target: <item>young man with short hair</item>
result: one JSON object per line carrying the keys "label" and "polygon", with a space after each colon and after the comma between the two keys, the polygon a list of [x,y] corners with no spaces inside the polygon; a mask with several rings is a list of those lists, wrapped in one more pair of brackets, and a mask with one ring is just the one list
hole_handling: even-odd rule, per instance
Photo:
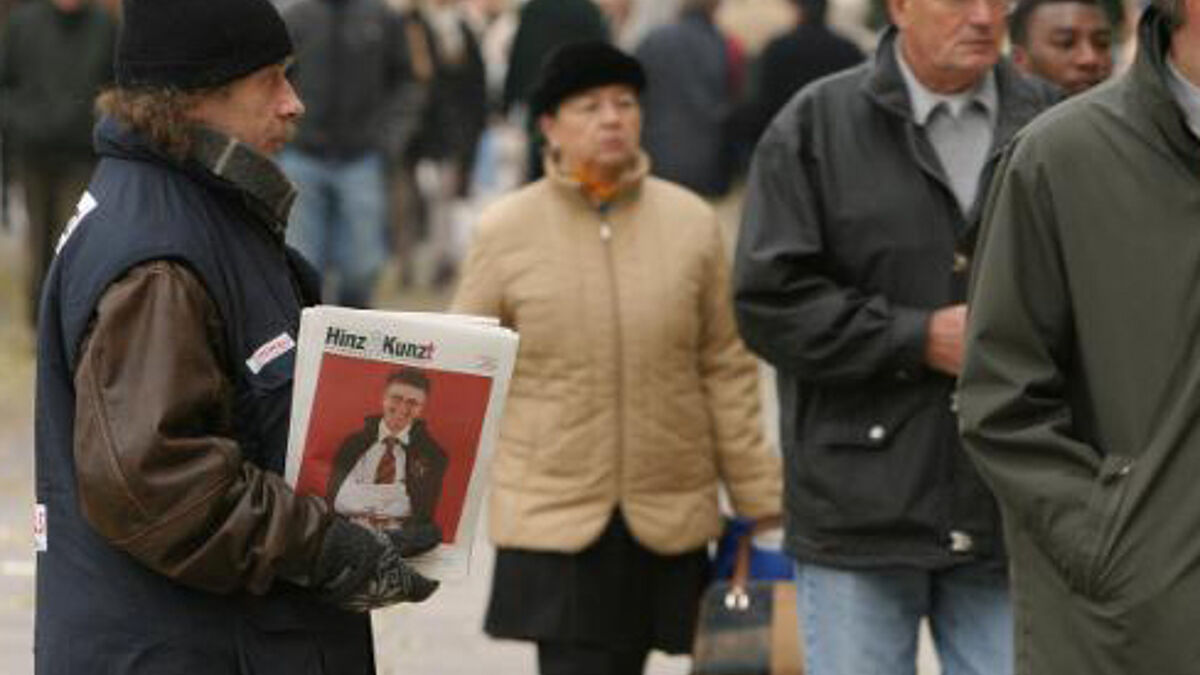
{"label": "young man with short hair", "polygon": [[1113,71],[1112,44],[1115,31],[1109,16],[1097,0],[1021,0],[1010,17],[1013,62],[1022,71],[1042,78],[1060,87],[1069,95],[1077,94],[1107,79]]}
{"label": "young man with short hair", "polygon": [[[335,456],[327,484],[326,499],[339,513],[367,526],[382,531],[399,529],[413,531],[418,527],[435,528],[434,521],[448,462],[447,454],[430,432],[423,414],[433,387],[426,373],[417,368],[407,367],[394,371],[387,377],[380,399],[379,414],[366,417],[362,428],[343,440]],[[435,540],[441,540],[440,531],[436,531]]]}

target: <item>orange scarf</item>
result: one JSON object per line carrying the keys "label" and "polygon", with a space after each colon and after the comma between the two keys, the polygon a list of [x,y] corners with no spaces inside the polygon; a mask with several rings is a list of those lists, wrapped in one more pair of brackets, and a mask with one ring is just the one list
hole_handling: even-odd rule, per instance
{"label": "orange scarf", "polygon": [[580,167],[571,173],[571,177],[580,184],[582,190],[586,197],[595,205],[604,205],[610,202],[623,187],[623,180],[612,181],[602,178],[593,173],[588,167]]}

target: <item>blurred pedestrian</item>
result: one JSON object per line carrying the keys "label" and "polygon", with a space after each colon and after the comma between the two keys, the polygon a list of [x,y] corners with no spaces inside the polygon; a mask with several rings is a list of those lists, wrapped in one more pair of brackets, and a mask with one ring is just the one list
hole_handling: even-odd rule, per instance
{"label": "blurred pedestrian", "polygon": [[391,252],[388,242],[388,167],[399,161],[404,144],[405,86],[412,82],[403,27],[399,15],[381,0],[300,0],[289,6],[284,16],[296,42],[297,56],[293,78],[308,109],[295,140],[281,156],[281,165],[300,190],[287,238],[321,273],[336,275],[336,290],[331,299],[339,305],[369,307],[378,277]]}
{"label": "blurred pedestrian", "polygon": [[473,7],[472,24],[478,36],[486,70],[489,119],[479,142],[479,148],[471,179],[471,199],[476,204],[488,201],[515,188],[525,181],[525,161],[526,136],[521,126],[503,112],[503,89],[508,67],[508,60],[517,27],[517,14],[515,3],[510,0],[476,0],[468,7]]}
{"label": "blurred pedestrian", "polygon": [[1024,72],[1040,77],[1060,87],[1068,94],[1077,94],[1107,79],[1113,71],[1113,41],[1114,29],[1110,17],[1098,0],[1021,0],[1011,15],[1010,22],[1013,63]]}
{"label": "blurred pedestrian", "polygon": [[966,279],[979,212],[999,153],[1015,132],[1055,99],[1051,86],[1025,79],[999,52],[1005,36],[1007,0],[890,0],[895,26],[885,31],[873,60],[803,88],[774,119],[755,151],[735,261],[735,298],[740,327],[748,345],[776,367],[788,478],[785,549],[797,560],[809,675],[840,673],[914,673],[918,626],[928,618],[944,674],[1003,674],[1013,672],[1011,608],[996,504],[960,447],[952,404],[953,385],[962,361]]}
{"label": "blurred pedestrian", "polygon": [[426,207],[429,253],[433,263],[432,284],[443,288],[453,280],[469,239],[465,200],[469,195],[471,175],[479,142],[487,120],[487,102],[486,73],[479,43],[468,23],[460,0],[429,0],[420,8],[420,19],[426,24],[433,70],[429,93],[414,150],[418,157],[417,179]]}
{"label": "blurred pedestrian", "polygon": [[466,4],[468,20],[478,40],[485,67],[489,106],[489,110],[498,111],[502,109],[504,82],[507,74],[509,58],[518,23],[517,19],[518,15],[514,0],[469,0]]}
{"label": "blurred pedestrian", "polygon": [[631,43],[629,38],[633,24],[633,0],[594,0],[595,4],[599,7],[607,25],[610,39],[612,43],[623,49],[632,50],[637,42]]}
{"label": "blurred pedestrian", "polygon": [[528,110],[529,97],[542,63],[556,48],[575,41],[608,40],[609,32],[605,19],[598,6],[591,0],[528,0],[520,9],[517,31],[513,41],[505,83],[503,104],[506,112],[518,107],[517,114],[525,123],[529,141],[526,171],[529,180],[535,180],[542,175],[542,141],[538,135],[537,120]]}
{"label": "blurred pedestrian", "polygon": [[417,184],[417,166],[421,159],[423,126],[427,120],[436,66],[431,29],[421,14],[419,3],[406,0],[388,0],[388,5],[397,12],[404,36],[410,79],[403,87],[400,101],[396,105],[399,117],[392,120],[399,145],[398,158],[388,166],[388,186],[389,228],[393,253],[399,266],[401,287],[415,282],[419,246],[428,239],[429,216],[426,200]]}
{"label": "blurred pedestrian", "polygon": [[679,654],[690,651],[700,594],[708,578],[707,543],[721,532],[717,486],[726,485],[737,513],[754,518],[779,513],[780,464],[762,437],[756,364],[737,337],[729,299],[728,270],[718,218],[704,201],[680,187],[648,176],[648,161],[639,148],[640,108],[637,97],[646,80],[639,62],[602,41],[565,45],[546,62],[530,104],[548,141],[546,177],[498,201],[485,211],[453,305],[455,311],[494,316],[521,333],[522,343],[493,469],[489,529],[498,549],[486,630],[494,637],[535,641],[542,675],[601,672],[616,675],[640,673],[651,648]]}
{"label": "blurred pedestrian", "polygon": [[437,586],[402,562],[413,542],[370,532],[334,514],[320,497],[298,497],[283,479],[296,338],[301,307],[317,302],[317,276],[283,241],[295,189],[268,155],[282,148],[303,108],[285,74],[293,49],[284,23],[268,0],[125,0],[116,56],[116,86],[97,101],[104,116],[95,130],[100,163],[64,235],[49,275],[39,330],[36,415],[37,575],[35,650],[36,673],[176,674],[315,673],[374,673],[369,609],[428,597]]}
{"label": "blurred pedestrian", "polygon": [[642,101],[645,118],[643,141],[655,175],[680,184],[707,197],[720,197],[729,190],[734,170],[732,123],[736,100],[734,68],[725,37],[714,21],[721,0],[684,0],[678,21],[654,29],[637,48],[636,55],[645,68],[649,85]]}
{"label": "blurred pedestrian", "polygon": [[985,217],[972,287],[966,358],[959,393],[964,444],[1001,503],[1013,574],[1019,675],[1192,673],[1200,662],[1200,643],[1192,637],[1200,611],[1194,600],[1200,590],[1200,504],[1194,482],[1200,470],[1197,382],[1200,375],[1196,272],[1199,266],[1200,66],[1200,1],[1156,1],[1142,13],[1136,62],[1118,79],[1067,101],[1022,130],[1003,158]]}
{"label": "blurred pedestrian", "polygon": [[751,138],[757,140],[780,109],[804,86],[827,75],[855,66],[863,60],[864,54],[854,43],[828,26],[826,19],[828,6],[827,0],[792,0],[797,10],[797,24],[795,28],[768,43],[759,57],[749,117]]}
{"label": "blurred pedestrian", "polygon": [[16,176],[23,188],[28,218],[26,258],[28,299],[31,325],[36,323],[42,282],[52,258],[55,244],[85,187],[95,162],[90,135],[93,125],[92,102],[101,89],[112,81],[112,57],[116,36],[116,22],[104,10],[93,6],[89,0],[34,0],[17,5],[5,25],[0,40],[0,126],[4,134],[6,151],[13,160]]}

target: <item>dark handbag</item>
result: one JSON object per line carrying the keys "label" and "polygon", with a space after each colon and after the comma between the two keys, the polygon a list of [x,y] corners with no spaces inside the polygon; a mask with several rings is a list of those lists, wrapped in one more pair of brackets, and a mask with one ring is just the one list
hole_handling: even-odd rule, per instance
{"label": "dark handbag", "polygon": [[740,533],[732,578],[713,582],[707,589],[702,598],[693,653],[693,675],[803,675],[803,651],[801,643],[795,584],[791,581],[773,580],[755,580],[750,577],[751,544],[755,534],[780,526],[780,517],[760,519],[749,529]]}

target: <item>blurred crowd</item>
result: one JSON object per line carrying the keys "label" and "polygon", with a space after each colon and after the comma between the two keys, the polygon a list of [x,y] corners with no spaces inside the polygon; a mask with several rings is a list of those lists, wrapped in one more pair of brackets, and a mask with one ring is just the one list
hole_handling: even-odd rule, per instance
{"label": "blurred crowd", "polygon": [[[609,40],[636,55],[648,71],[644,140],[655,173],[716,200],[729,194],[742,177],[757,138],[777,111],[804,84],[859,62],[874,47],[873,6],[845,3],[836,29],[827,20],[827,0],[722,3],[717,0],[636,1],[632,0],[275,0],[298,43],[291,74],[308,109],[297,135],[280,160],[300,191],[288,239],[326,274],[328,299],[352,306],[369,306],[382,279],[397,279],[401,287],[449,288],[471,237],[473,215],[483,203],[542,173],[542,145],[526,107],[529,84],[545,56],[561,43],[590,38]],[[6,216],[18,200],[27,216],[30,318],[57,232],[69,218],[91,167],[91,100],[108,82],[119,0],[4,0],[0,12],[7,28],[0,42],[0,117],[4,144],[3,201]],[[1012,15],[1012,55],[1018,66],[1076,92],[1110,75],[1126,25],[1125,8],[1107,5],[1108,0],[1024,0]]]}

